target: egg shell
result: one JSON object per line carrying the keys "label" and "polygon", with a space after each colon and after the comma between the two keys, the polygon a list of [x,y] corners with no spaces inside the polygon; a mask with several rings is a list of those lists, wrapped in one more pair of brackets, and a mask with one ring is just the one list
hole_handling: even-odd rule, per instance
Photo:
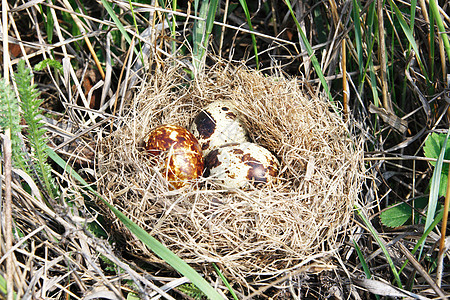
{"label": "egg shell", "polygon": [[193,180],[201,176],[203,171],[203,158],[200,145],[195,137],[189,131],[182,127],[175,125],[161,125],[151,130],[145,137],[143,141],[143,145],[147,154],[151,157],[159,158],[164,161],[164,169],[162,172],[170,183],[177,189],[183,187],[189,180]]}
{"label": "egg shell", "polygon": [[198,140],[202,148],[203,155],[207,155],[212,150],[224,144],[231,143],[238,143],[249,142],[247,131],[242,121],[236,108],[230,101],[218,100],[205,107],[195,118],[190,129],[191,131]]}
{"label": "egg shell", "polygon": [[204,176],[209,177],[214,181],[228,188],[244,188],[251,184],[259,186],[273,182],[276,182],[280,164],[276,157],[269,151],[263,147],[253,143],[245,142],[246,143],[222,145],[223,146],[213,150],[205,157],[204,161],[205,165]]}

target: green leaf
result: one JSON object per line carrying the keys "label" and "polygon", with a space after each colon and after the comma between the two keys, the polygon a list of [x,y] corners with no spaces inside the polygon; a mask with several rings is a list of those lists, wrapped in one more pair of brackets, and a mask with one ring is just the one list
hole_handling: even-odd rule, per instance
{"label": "green leaf", "polygon": [[407,204],[406,203],[402,203],[402,204],[392,206],[381,213],[380,217],[381,221],[385,226],[394,228],[402,225],[411,217],[412,211],[411,207]]}
{"label": "green leaf", "polygon": [[53,35],[54,23],[53,17],[51,13],[51,9],[52,8],[48,7],[46,9],[47,22],[45,22],[46,26],[47,37],[49,44],[51,44],[53,39]]}
{"label": "green leaf", "polygon": [[131,292],[127,294],[127,298],[125,299],[130,300],[140,300],[141,298],[136,294]]}
{"label": "green leaf", "polygon": [[447,164],[446,163],[443,167],[443,169],[440,175],[440,181],[438,194],[440,197],[445,196],[447,188],[448,178],[448,170],[449,168]]}
{"label": "green leaf", "polygon": [[48,154],[51,159],[71,175],[75,179],[80,182],[83,186],[102,201],[118,218],[129,230],[151,250],[162,259],[166,261],[170,265],[181,274],[189,279],[194,284],[209,298],[215,300],[223,300],[223,298],[204,278],[185,262],[175,254],[149,234],[143,229],[133,222],[121,212],[103,198],[74,170],[55,152],[51,149],[47,148]]}
{"label": "green leaf", "polygon": [[[441,150],[435,166],[431,180],[430,187],[430,191],[427,211],[427,215],[425,223],[425,229],[429,229],[435,218],[436,211],[439,193],[441,190],[442,185],[440,183],[442,178],[443,168],[443,160],[445,156],[447,146],[447,142],[450,135],[450,127],[441,146]],[[419,258],[421,256],[424,244],[422,244],[420,249]],[[446,169],[448,170],[448,165]]]}
{"label": "green leaf", "polygon": [[[0,292],[4,295],[6,295],[7,291],[7,282],[5,278],[0,274]],[[16,292],[13,292],[13,299],[17,299],[17,295]]]}
{"label": "green leaf", "polygon": [[46,148],[48,148],[47,144],[47,140],[45,135],[46,131],[40,115],[40,106],[43,101],[39,97],[40,93],[37,88],[37,84],[32,84],[33,76],[30,70],[25,67],[25,60],[20,60],[17,66],[17,71],[14,77],[21,102],[22,115],[27,125],[28,140],[34,152],[35,162],[37,172],[40,179],[44,183],[45,189],[51,198],[54,198],[57,193],[57,188],[51,173],[51,168],[47,163],[47,159]]}
{"label": "green leaf", "polygon": [[359,76],[363,76],[364,63],[363,58],[363,44],[361,28],[360,15],[360,8],[358,2],[355,0],[353,0],[353,3],[352,16],[354,24],[355,32],[355,41],[357,52],[359,71]]}
{"label": "green leaf", "polygon": [[[436,159],[438,158],[446,138],[446,134],[444,134],[432,133],[432,134],[428,136],[427,140],[426,140],[423,148],[424,154],[427,158],[432,158]],[[444,157],[446,159],[450,159],[450,144],[446,144],[446,153]],[[436,165],[436,161],[431,161],[430,163],[434,166]]]}
{"label": "green leaf", "polygon": [[47,59],[43,60],[34,66],[34,70],[36,71],[40,71],[47,67],[48,66],[52,67],[59,71],[61,73],[63,73],[63,68],[62,64],[58,61],[54,59]]}
{"label": "green leaf", "polygon": [[178,288],[178,290],[184,293],[191,298],[192,298],[195,300],[199,300],[204,299],[205,296],[203,292],[200,290],[194,285],[190,283],[185,283],[187,284],[180,285]]}
{"label": "green leaf", "polygon": [[[431,158],[438,159],[445,142],[446,138],[446,134],[431,133],[426,140],[423,149],[425,157]],[[442,169],[439,176],[440,177],[438,193],[439,196],[444,196],[446,192],[447,183],[449,168],[449,164],[442,164]],[[446,143],[445,149],[445,153],[443,159],[450,160],[450,143]],[[436,166],[436,161],[430,161],[430,165]]]}
{"label": "green leaf", "polygon": [[22,148],[23,143],[19,135],[23,127],[20,125],[21,117],[19,102],[14,93],[11,87],[4,79],[0,79],[0,127],[3,131],[3,129],[10,128],[11,132],[12,152],[12,157],[14,166],[20,168],[29,174],[29,167],[27,163],[26,157],[27,157]]}

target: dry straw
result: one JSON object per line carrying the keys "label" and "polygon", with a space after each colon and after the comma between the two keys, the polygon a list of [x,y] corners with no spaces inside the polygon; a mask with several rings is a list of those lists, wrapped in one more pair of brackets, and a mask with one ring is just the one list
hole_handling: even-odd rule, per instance
{"label": "dry straw", "polygon": [[[182,68],[167,62],[164,67],[159,66],[148,77],[134,97],[127,105],[116,131],[102,141],[99,153],[98,177],[100,190],[114,205],[187,262],[199,266],[208,266],[212,262],[219,263],[228,275],[239,281],[280,275],[315,259],[324,259],[340,245],[339,234],[345,230],[360,188],[362,173],[362,150],[357,139],[351,136],[347,126],[326,100],[305,95],[299,81],[282,78],[268,77],[259,72],[217,65],[209,69],[203,77],[194,82],[188,79]],[[274,185],[256,189],[226,191],[217,187],[206,188],[207,177],[180,190],[171,190],[160,171],[149,165],[138,149],[139,142],[150,129],[161,124],[176,124],[187,128],[203,107],[218,99],[233,101],[239,109],[252,141],[265,147],[277,156],[281,163],[280,180]],[[148,249],[127,231],[117,220],[113,227],[125,237],[130,252],[157,260]]]}

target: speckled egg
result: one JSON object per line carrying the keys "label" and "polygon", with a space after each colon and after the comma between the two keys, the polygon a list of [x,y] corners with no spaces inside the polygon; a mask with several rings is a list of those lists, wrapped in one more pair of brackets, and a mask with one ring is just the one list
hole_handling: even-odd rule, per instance
{"label": "speckled egg", "polygon": [[210,104],[199,113],[194,120],[191,127],[191,131],[198,140],[202,148],[203,155],[207,155],[212,150],[224,144],[231,143],[241,143],[249,141],[246,128],[239,116],[239,113],[233,104],[229,101],[218,100]]}
{"label": "speckled egg", "polygon": [[162,125],[151,130],[145,137],[142,144],[147,154],[151,157],[155,157],[164,162],[164,170],[160,171],[165,175],[167,180],[177,189],[183,187],[189,180],[193,180],[202,175],[204,163],[200,145],[195,137],[189,131],[182,127],[174,125]]}
{"label": "speckled egg", "polygon": [[254,184],[256,186],[260,186],[271,182],[275,182],[279,171],[279,162],[275,156],[269,151],[263,147],[253,143],[245,142],[246,143],[224,145],[211,151],[204,159],[205,167],[204,176],[209,177],[221,185],[228,188],[244,188],[250,184]]}

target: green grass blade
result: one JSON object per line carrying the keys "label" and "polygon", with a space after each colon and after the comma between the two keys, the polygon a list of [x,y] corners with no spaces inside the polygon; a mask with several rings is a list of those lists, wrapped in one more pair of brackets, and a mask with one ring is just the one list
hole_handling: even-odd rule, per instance
{"label": "green grass blade", "polygon": [[430,10],[433,14],[442,39],[444,44],[444,48],[445,48],[448,60],[449,62],[450,60],[450,44],[443,21],[439,12],[438,6],[437,5],[436,0],[430,0],[429,2]]}
{"label": "green grass blade", "polygon": [[311,61],[316,72],[319,77],[320,81],[323,86],[326,93],[328,97],[330,102],[334,104],[334,101],[332,97],[326,80],[319,63],[308,40],[299,23],[296,17],[290,2],[291,1],[287,0],[285,2],[295,23],[300,34],[303,42],[304,43],[311,60]]}
{"label": "green grass blade", "polygon": [[360,13],[360,9],[359,5],[356,0],[353,0],[353,6],[352,13],[355,30],[355,41],[357,53],[359,70],[359,78],[361,78],[364,76],[363,72],[364,66],[363,57],[362,34],[361,30]]}
{"label": "green grass blade", "polygon": [[[133,7],[132,1],[130,0],[129,0],[130,10],[132,17],[135,29],[137,34],[139,34],[139,31],[137,23],[136,18]],[[141,41],[138,40],[139,50],[140,57],[142,65],[145,65],[143,56],[142,49]]]}
{"label": "green grass blade", "polygon": [[401,27],[409,42],[413,49],[414,49],[417,60],[418,63],[422,72],[425,77],[427,82],[428,82],[428,75],[420,57],[420,53],[416,42],[415,41],[414,37],[410,28],[407,24],[402,14],[402,13],[395,3],[391,0],[389,0],[391,5],[394,9],[395,14],[399,22]]}
{"label": "green grass blade", "polygon": [[213,266],[216,272],[219,276],[224,284],[226,286],[230,293],[233,298],[233,299],[238,300],[238,298],[236,294],[232,288],[228,281],[222,273],[215,263],[213,263]]}
{"label": "green grass blade", "polygon": [[53,17],[51,13],[51,9],[50,7],[46,7],[46,12],[47,22],[45,23],[46,27],[47,39],[50,45],[52,43],[53,39],[54,22]]}
{"label": "green grass blade", "polygon": [[[171,48],[172,54],[174,54],[175,55],[177,50],[176,33],[176,13],[172,14],[171,25],[171,30],[172,42],[171,40],[172,50]],[[172,6],[172,10],[175,12],[176,12],[177,2],[177,0],[173,0]]]}
{"label": "green grass blade", "polygon": [[[247,22],[251,31],[254,31],[252,24],[251,19],[250,13],[246,2],[245,0],[239,0],[240,3],[243,9],[246,16]],[[256,65],[256,69],[259,69],[259,59],[258,55],[256,38],[254,34],[251,34],[252,42],[255,55]]]}
{"label": "green grass blade", "polygon": [[[434,169],[430,185],[430,192],[427,211],[427,214],[424,229],[428,230],[431,224],[433,223],[439,196],[440,181],[445,153],[446,151],[446,146],[448,139],[450,135],[450,129],[449,129],[446,136],[441,149],[440,154],[436,162],[435,169]],[[419,260],[422,253],[424,243],[421,243],[421,249],[419,255]]]}
{"label": "green grass blade", "polygon": [[370,269],[367,264],[361,251],[357,243],[353,240],[353,243],[359,259],[363,268],[364,272],[366,276],[366,278],[370,279],[371,278],[371,274]]}
{"label": "green grass blade", "polygon": [[[365,260],[361,250],[360,249],[357,243],[353,240],[353,243],[359,259],[363,268],[365,274],[367,279],[371,279],[371,274],[370,269]],[[376,299],[380,299],[379,295],[375,295]]]}
{"label": "green grass blade", "polygon": [[123,224],[150,249],[158,256],[169,264],[182,275],[186,277],[206,295],[211,299],[223,300],[223,298],[204,278],[185,262],[153,237],[149,235],[146,231],[133,222],[121,212],[103,198],[74,170],[55,152],[52,149],[48,148],[48,154],[51,159],[71,175],[75,179],[80,182],[83,186],[101,200],[104,204],[108,206]]}
{"label": "green grass blade", "polygon": [[397,283],[398,287],[403,288],[402,285],[399,275],[390,255],[385,246],[383,242],[379,236],[377,232],[369,220],[362,211],[362,208],[358,205],[360,204],[355,204],[355,208],[359,216],[360,216],[364,223],[367,227],[379,246],[382,250],[391,269],[394,275],[396,283]]}
{"label": "green grass blade", "polygon": [[[416,244],[411,252],[411,254],[415,254],[418,249],[424,242],[433,229],[440,223],[443,217],[443,215],[444,211],[442,209],[436,216],[433,221],[428,228],[428,229],[425,230],[421,237]],[[408,262],[408,260],[406,260],[402,266],[399,271],[401,273],[406,266]]]}
{"label": "green grass blade", "polygon": [[[435,66],[435,44],[434,42],[430,42],[429,44],[430,48],[429,58],[430,72],[430,79],[433,83],[434,78]],[[435,21],[434,15],[433,11],[430,11],[429,18],[429,20],[430,24],[434,24],[430,27],[434,27]],[[430,29],[429,41],[434,41],[435,39],[435,31]]]}
{"label": "green grass blade", "polygon": [[192,36],[193,40],[193,51],[192,56],[195,76],[197,75],[201,67],[203,59],[202,46],[203,48],[203,40],[206,36],[204,34],[206,30],[206,22],[205,20],[207,8],[205,2],[203,2],[199,12],[198,9],[199,1],[197,0],[194,3],[194,7],[195,15],[199,14],[198,15],[201,19],[194,21],[193,34]]}
{"label": "green grass blade", "polygon": [[[5,278],[0,274],[0,290],[1,294],[6,295],[7,295],[7,282]],[[17,295],[16,292],[13,292],[13,299],[17,299]]]}
{"label": "green grass blade", "polygon": [[366,74],[368,68],[369,72],[374,105],[380,106],[379,97],[378,95],[377,84],[373,59],[373,50],[375,43],[376,39],[371,36],[377,36],[377,28],[374,23],[376,12],[375,0],[370,5],[367,14],[367,19],[366,24],[367,28],[366,39],[366,44],[371,46],[368,52],[368,56],[366,65],[364,73],[361,82],[360,89],[361,87],[360,93],[362,93],[362,89]]}
{"label": "green grass blade", "polygon": [[[193,33],[193,64],[196,75],[202,70],[207,52],[207,49],[210,35],[212,31],[213,26],[218,5],[218,0],[203,0],[200,9],[199,14],[200,20],[195,20],[194,24]],[[198,8],[198,1],[195,1],[194,7],[196,12]]]}
{"label": "green grass blade", "polygon": [[417,7],[417,0],[411,0],[410,18],[410,30],[412,31],[414,30],[415,16],[416,11]]}
{"label": "green grass blade", "polygon": [[[132,46],[132,40],[131,38],[125,29],[123,25],[119,19],[109,3],[105,0],[101,0],[102,3],[105,8],[110,16],[113,20],[117,27],[124,37],[130,46]],[[139,55],[139,53],[135,47],[134,49],[135,53],[138,57]]]}

